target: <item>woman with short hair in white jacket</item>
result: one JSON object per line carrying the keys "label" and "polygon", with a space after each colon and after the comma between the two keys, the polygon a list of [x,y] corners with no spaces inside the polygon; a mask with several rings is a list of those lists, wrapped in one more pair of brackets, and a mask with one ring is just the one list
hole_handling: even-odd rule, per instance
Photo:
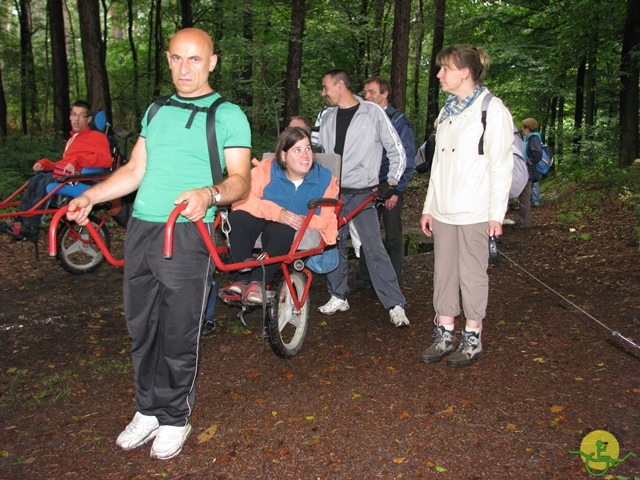
{"label": "woman with short hair in white jacket", "polygon": [[[422,353],[422,360],[427,363],[439,362],[449,354],[448,365],[453,366],[468,366],[480,359],[483,353],[481,339],[482,323],[485,316],[488,297],[488,238],[502,235],[502,223],[506,212],[513,168],[512,146],[513,140],[513,121],[510,113],[499,98],[492,98],[487,109],[485,129],[481,120],[482,100],[489,92],[483,85],[489,58],[484,50],[466,45],[456,45],[441,51],[436,58],[440,69],[438,75],[443,92],[451,93],[437,119],[436,149],[421,222],[423,233],[434,238],[434,303],[436,326],[433,345]],[[460,313],[460,295],[466,323],[458,346],[456,342],[454,320]]]}

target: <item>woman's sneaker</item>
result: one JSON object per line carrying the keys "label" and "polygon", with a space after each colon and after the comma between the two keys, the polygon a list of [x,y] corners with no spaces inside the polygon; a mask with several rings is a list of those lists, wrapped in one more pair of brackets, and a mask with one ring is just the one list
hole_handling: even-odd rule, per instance
{"label": "woman's sneaker", "polygon": [[429,348],[422,352],[421,357],[422,361],[426,363],[436,363],[441,361],[446,356],[454,351],[456,346],[455,332],[446,330],[444,326],[441,325],[436,328],[433,337],[435,338],[434,342]]}
{"label": "woman's sneaker", "polygon": [[242,294],[247,282],[246,280],[240,280],[230,284],[223,288],[218,292],[218,296],[225,301],[242,301]]}
{"label": "woman's sneaker", "polygon": [[448,365],[454,367],[461,367],[468,366],[474,363],[482,357],[483,353],[480,335],[473,332],[469,332],[463,329],[460,345],[456,352],[451,355],[448,360]]}
{"label": "woman's sneaker", "polygon": [[[263,290],[262,283],[257,281],[253,281],[246,285],[243,295],[243,301],[250,303],[263,303],[263,298],[262,292]],[[265,290],[267,302],[269,302],[273,300],[275,296],[275,292],[269,290]]]}

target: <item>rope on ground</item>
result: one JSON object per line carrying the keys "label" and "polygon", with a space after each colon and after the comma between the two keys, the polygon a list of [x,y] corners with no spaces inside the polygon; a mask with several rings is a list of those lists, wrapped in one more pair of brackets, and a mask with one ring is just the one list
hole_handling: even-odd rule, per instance
{"label": "rope on ground", "polygon": [[548,285],[518,264],[516,262],[503,252],[499,250],[500,254],[515,266],[542,285],[547,289],[555,294],[563,300],[568,303],[588,317],[610,332],[612,336],[619,338],[635,348],[640,350],[640,346],[628,338],[624,336],[618,331],[612,329],[568,299]]}

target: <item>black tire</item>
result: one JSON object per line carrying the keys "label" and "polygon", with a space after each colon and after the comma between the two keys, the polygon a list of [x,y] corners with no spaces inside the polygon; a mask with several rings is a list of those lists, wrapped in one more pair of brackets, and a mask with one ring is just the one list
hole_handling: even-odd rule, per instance
{"label": "black tire", "polygon": [[[91,273],[97,270],[105,261],[104,255],[90,236],[86,227],[82,227],[72,222],[64,221],[58,232],[57,239],[57,252],[56,259],[63,269],[75,275],[81,275]],[[104,222],[98,232],[106,246],[110,249],[110,239],[109,230]],[[96,228],[100,225],[101,220],[94,216],[90,216],[89,219]]]}
{"label": "black tire", "polygon": [[[295,311],[295,306],[292,301],[292,297],[287,284],[282,276],[278,275],[272,284],[273,290],[278,293],[276,302],[268,309],[266,321],[266,325],[269,341],[272,349],[276,355],[282,358],[291,358],[298,354],[301,350],[308,330],[310,309],[308,296],[299,313]],[[306,274],[295,271],[291,273],[292,284],[299,299],[302,294],[306,283]]]}

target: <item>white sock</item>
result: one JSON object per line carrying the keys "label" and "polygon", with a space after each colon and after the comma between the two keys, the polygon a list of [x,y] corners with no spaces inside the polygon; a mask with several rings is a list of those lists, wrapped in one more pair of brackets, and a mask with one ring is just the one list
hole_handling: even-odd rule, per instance
{"label": "white sock", "polygon": [[446,325],[445,326],[444,324],[440,326],[442,326],[446,329],[445,330],[450,332],[455,330],[454,329],[455,325],[454,324]]}
{"label": "white sock", "polygon": [[470,328],[469,326],[465,326],[465,331],[474,333],[475,334],[478,336],[480,335],[481,329],[480,327],[476,328]]}

